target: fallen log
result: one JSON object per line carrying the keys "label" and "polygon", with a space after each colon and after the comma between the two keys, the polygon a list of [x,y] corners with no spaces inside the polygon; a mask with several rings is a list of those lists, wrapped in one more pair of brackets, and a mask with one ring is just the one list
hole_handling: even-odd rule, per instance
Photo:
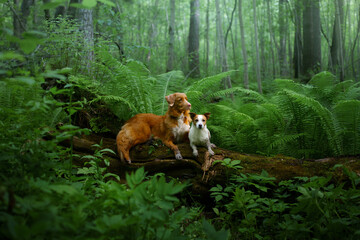
{"label": "fallen log", "polygon": [[[268,172],[270,176],[275,177],[278,181],[290,179],[294,177],[305,177],[334,175],[336,179],[340,181],[346,178],[341,168],[332,168],[337,164],[341,164],[345,166],[350,170],[360,175],[360,161],[359,157],[346,157],[328,158],[316,160],[300,160],[290,157],[280,155],[269,157],[258,155],[253,155],[240,153],[220,148],[214,149],[215,155],[211,157],[206,148],[199,148],[199,157],[193,157],[191,147],[186,143],[178,144],[179,149],[183,157],[183,160],[176,160],[172,152],[165,146],[158,142],[138,145],[131,149],[130,154],[133,163],[129,164],[121,162],[118,155],[107,153],[106,158],[111,162],[107,170],[118,175],[124,180],[126,172],[142,167],[151,175],[161,172],[169,176],[178,178],[182,180],[190,179],[193,184],[205,186],[226,181],[225,176],[229,173],[226,171],[236,171],[227,168],[220,163],[213,164],[214,161],[228,158],[232,160],[240,160],[242,168],[235,170],[241,173],[260,173],[264,170]],[[115,139],[109,138],[104,138],[95,134],[73,138],[73,150],[80,155],[85,155],[92,154],[96,148],[92,145],[102,143],[102,148],[107,148],[113,150],[116,154],[116,146]],[[83,165],[85,160],[79,158],[74,161],[79,165]],[[70,140],[63,143],[66,146],[70,146]]]}

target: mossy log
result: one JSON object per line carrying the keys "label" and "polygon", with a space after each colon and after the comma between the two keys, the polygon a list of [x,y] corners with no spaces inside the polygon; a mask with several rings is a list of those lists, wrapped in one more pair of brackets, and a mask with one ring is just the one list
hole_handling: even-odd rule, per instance
{"label": "mossy log", "polygon": [[[360,175],[360,157],[350,157],[328,158],[316,160],[300,160],[293,158],[280,155],[272,157],[244,154],[220,148],[214,148],[215,155],[211,157],[206,148],[199,148],[199,156],[195,158],[192,154],[192,150],[188,143],[177,144],[183,157],[183,160],[176,160],[172,152],[165,146],[158,144],[147,143],[138,145],[131,149],[130,155],[133,162],[129,164],[121,162],[118,156],[113,154],[107,154],[106,156],[111,163],[107,170],[118,175],[124,181],[126,172],[142,167],[151,175],[157,173],[162,172],[169,176],[175,177],[183,180],[190,179],[194,188],[201,188],[210,186],[217,183],[225,182],[230,170],[220,164],[211,164],[216,160],[221,160],[228,158],[235,160],[241,160],[242,169],[235,170],[244,173],[261,173],[263,169],[268,172],[270,176],[275,177],[278,181],[290,179],[294,177],[298,177],[325,176],[329,174],[333,174],[336,181],[342,181],[345,177],[341,168],[332,168],[337,164],[341,164]],[[116,146],[115,139],[105,138],[95,135],[87,135],[89,136],[73,137],[73,143],[74,151],[80,155],[92,154],[95,149],[92,145],[102,143],[102,147],[111,149],[116,153]],[[78,158],[75,162],[79,165],[83,164],[85,160]],[[69,147],[70,142],[68,141],[63,143]]]}

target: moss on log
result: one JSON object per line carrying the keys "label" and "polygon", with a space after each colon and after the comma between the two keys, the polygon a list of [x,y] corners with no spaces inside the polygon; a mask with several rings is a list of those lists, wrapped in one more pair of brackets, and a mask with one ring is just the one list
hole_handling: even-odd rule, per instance
{"label": "moss on log", "polygon": [[[244,173],[261,173],[263,169],[268,172],[270,176],[275,177],[278,181],[290,179],[294,177],[326,176],[331,173],[340,181],[346,178],[340,168],[332,168],[337,164],[341,164],[360,175],[360,164],[359,157],[348,157],[328,158],[316,160],[300,160],[293,158],[280,155],[272,157],[244,154],[220,148],[214,149],[215,155],[211,157],[205,148],[199,148],[199,155],[197,158],[193,156],[191,147],[186,142],[178,145],[184,160],[176,160],[172,152],[167,147],[160,144],[151,144],[147,143],[138,145],[131,149],[130,155],[133,162],[129,164],[121,162],[118,156],[113,154],[107,154],[110,164],[107,171],[118,174],[123,180],[126,172],[142,167],[150,174],[162,172],[169,176],[176,177],[180,179],[191,179],[193,184],[211,184],[224,181],[228,169],[220,164],[212,165],[213,161],[228,158],[235,160],[241,160],[241,165],[243,168],[237,171]],[[95,135],[87,135],[89,136],[74,137],[73,142],[74,151],[81,155],[91,154],[96,149],[91,145],[98,144],[102,141],[102,147],[111,149],[116,153],[116,146],[115,139],[105,138]],[[78,158],[75,163],[82,165],[84,160]],[[68,141],[63,144],[69,146],[70,142]]]}

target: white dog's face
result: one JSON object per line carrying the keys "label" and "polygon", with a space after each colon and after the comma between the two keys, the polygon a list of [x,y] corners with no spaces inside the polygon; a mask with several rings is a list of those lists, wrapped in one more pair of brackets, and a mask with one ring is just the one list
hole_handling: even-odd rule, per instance
{"label": "white dog's face", "polygon": [[196,128],[201,129],[205,127],[207,119],[206,118],[204,115],[197,115],[194,120]]}

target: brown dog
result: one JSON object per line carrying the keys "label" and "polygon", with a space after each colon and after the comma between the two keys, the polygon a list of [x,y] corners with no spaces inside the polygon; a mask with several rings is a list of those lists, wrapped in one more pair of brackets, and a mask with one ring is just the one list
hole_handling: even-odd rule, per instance
{"label": "brown dog", "polygon": [[126,160],[129,163],[131,163],[129,152],[132,147],[138,144],[143,143],[150,139],[152,136],[156,139],[160,139],[168,147],[174,152],[176,159],[183,159],[178,148],[174,143],[186,139],[190,128],[190,123],[191,119],[189,114],[191,105],[187,100],[187,96],[183,93],[175,93],[165,97],[168,103],[168,109],[165,115],[161,116],[148,113],[137,114],[126,122],[118,134],[116,140],[118,152],[122,161]]}

